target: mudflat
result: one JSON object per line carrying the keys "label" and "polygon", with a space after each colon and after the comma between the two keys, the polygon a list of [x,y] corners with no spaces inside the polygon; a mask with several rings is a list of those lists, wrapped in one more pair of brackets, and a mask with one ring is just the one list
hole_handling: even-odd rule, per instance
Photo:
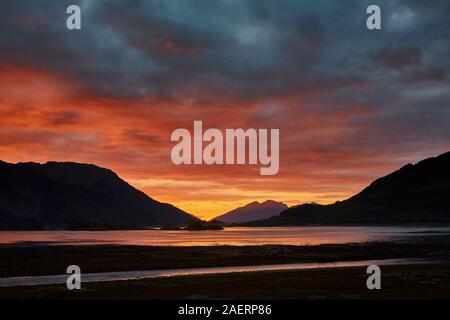
{"label": "mudflat", "polygon": [[255,272],[219,275],[191,276],[124,281],[89,283],[83,284],[81,290],[68,291],[65,285],[26,286],[22,287],[0,288],[0,299],[75,299],[80,300],[87,299],[91,300],[102,299],[261,299],[265,300],[278,299],[288,300],[295,299],[388,299],[448,299],[450,295],[450,275],[449,271],[450,264],[435,264],[431,265],[414,265],[382,266],[382,290],[368,290],[365,285],[367,276],[365,268],[357,267],[292,271],[262,272]]}
{"label": "mudflat", "polygon": [[367,274],[365,267],[350,267],[286,271],[267,271],[187,276],[164,278],[83,283],[81,290],[68,291],[64,284],[9,287],[0,287],[0,299],[448,299],[450,295],[450,236],[434,236],[425,238],[418,237],[407,241],[377,242],[307,246],[284,246],[276,245],[254,246],[206,246],[188,247],[128,246],[110,245],[56,246],[44,244],[29,246],[0,245],[0,277],[29,276],[64,274],[68,265],[75,264],[80,265],[82,273],[142,270],[153,270],[202,267],[235,266],[311,262],[325,262],[403,258],[423,258],[435,260],[439,263],[382,266],[382,290],[367,290],[366,285]]}
{"label": "mudflat", "polygon": [[107,245],[65,246],[42,245],[34,246],[14,246],[8,245],[0,246],[0,277],[27,276],[64,274],[68,265],[76,264],[80,266],[83,273],[140,270],[151,270],[200,267],[233,266],[286,263],[315,262],[325,262],[401,258],[450,258],[450,236],[427,237],[425,242],[420,238],[406,242],[373,242],[358,244],[342,244],[307,246],[266,245],[262,246],[203,246],[187,247],[129,246]]}

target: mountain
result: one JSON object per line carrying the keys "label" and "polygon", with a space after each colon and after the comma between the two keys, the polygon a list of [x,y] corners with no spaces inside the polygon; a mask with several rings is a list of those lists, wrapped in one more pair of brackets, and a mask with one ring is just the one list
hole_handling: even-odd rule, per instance
{"label": "mountain", "polygon": [[278,202],[271,200],[267,200],[267,201],[260,203],[256,201],[248,204],[242,207],[237,208],[222,215],[215,217],[214,220],[218,220],[229,224],[234,223],[240,223],[255,220],[259,220],[269,218],[277,215],[281,212],[288,208],[288,206],[282,202]]}
{"label": "mountain", "polygon": [[391,224],[446,223],[450,223],[450,151],[439,156],[423,160],[414,165],[408,164],[396,171],[375,181],[359,193],[346,200],[329,205],[306,204],[292,207],[284,211],[279,215],[265,220],[247,223],[247,225],[260,226],[301,225],[341,225],[358,224],[362,225]]}
{"label": "mountain", "polygon": [[183,211],[169,204],[161,203],[149,197],[144,193],[136,189],[117,176],[113,171],[93,165],[65,162],[48,162],[44,164],[30,163],[22,163],[12,164],[0,161],[0,229],[78,228],[82,229],[144,227],[168,224],[173,225],[183,225],[195,218]]}

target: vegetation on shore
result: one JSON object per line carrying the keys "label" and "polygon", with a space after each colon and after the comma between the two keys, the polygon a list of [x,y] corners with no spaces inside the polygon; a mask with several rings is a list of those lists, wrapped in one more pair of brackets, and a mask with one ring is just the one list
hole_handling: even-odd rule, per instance
{"label": "vegetation on shore", "polygon": [[223,230],[225,225],[215,220],[210,221],[198,220],[190,220],[187,225],[186,227],[180,227],[168,225],[166,225],[160,228],[160,230],[186,230],[193,231],[212,230]]}

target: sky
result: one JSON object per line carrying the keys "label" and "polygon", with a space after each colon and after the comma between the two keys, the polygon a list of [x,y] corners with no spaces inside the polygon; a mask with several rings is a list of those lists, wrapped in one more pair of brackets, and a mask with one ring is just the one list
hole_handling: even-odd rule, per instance
{"label": "sky", "polygon": [[[416,0],[356,1],[317,0],[311,1],[285,0],[246,0],[50,1],[3,0],[0,15],[0,160],[11,162],[76,161],[110,168],[129,183],[157,200],[171,203],[206,220],[249,202],[271,199],[294,205],[307,202],[332,203],[355,194],[375,179],[403,166],[450,150],[450,2],[446,0]],[[202,120],[204,128],[280,128],[280,171],[274,176],[259,176],[259,165],[219,165],[175,166],[171,160],[171,132],[179,127],[192,130],[194,120]],[[66,28],[66,6],[77,3],[81,8],[82,30],[70,31]],[[378,4],[382,11],[382,29],[370,31],[366,27],[366,9],[369,4]]]}

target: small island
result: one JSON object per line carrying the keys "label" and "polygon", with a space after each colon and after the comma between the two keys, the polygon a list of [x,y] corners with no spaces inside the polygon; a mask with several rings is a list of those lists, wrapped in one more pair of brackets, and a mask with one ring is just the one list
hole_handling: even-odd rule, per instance
{"label": "small island", "polygon": [[219,221],[214,220],[210,221],[198,220],[190,220],[187,225],[186,227],[180,227],[167,225],[160,228],[160,230],[186,230],[193,231],[212,230],[223,230],[224,228],[224,224]]}

